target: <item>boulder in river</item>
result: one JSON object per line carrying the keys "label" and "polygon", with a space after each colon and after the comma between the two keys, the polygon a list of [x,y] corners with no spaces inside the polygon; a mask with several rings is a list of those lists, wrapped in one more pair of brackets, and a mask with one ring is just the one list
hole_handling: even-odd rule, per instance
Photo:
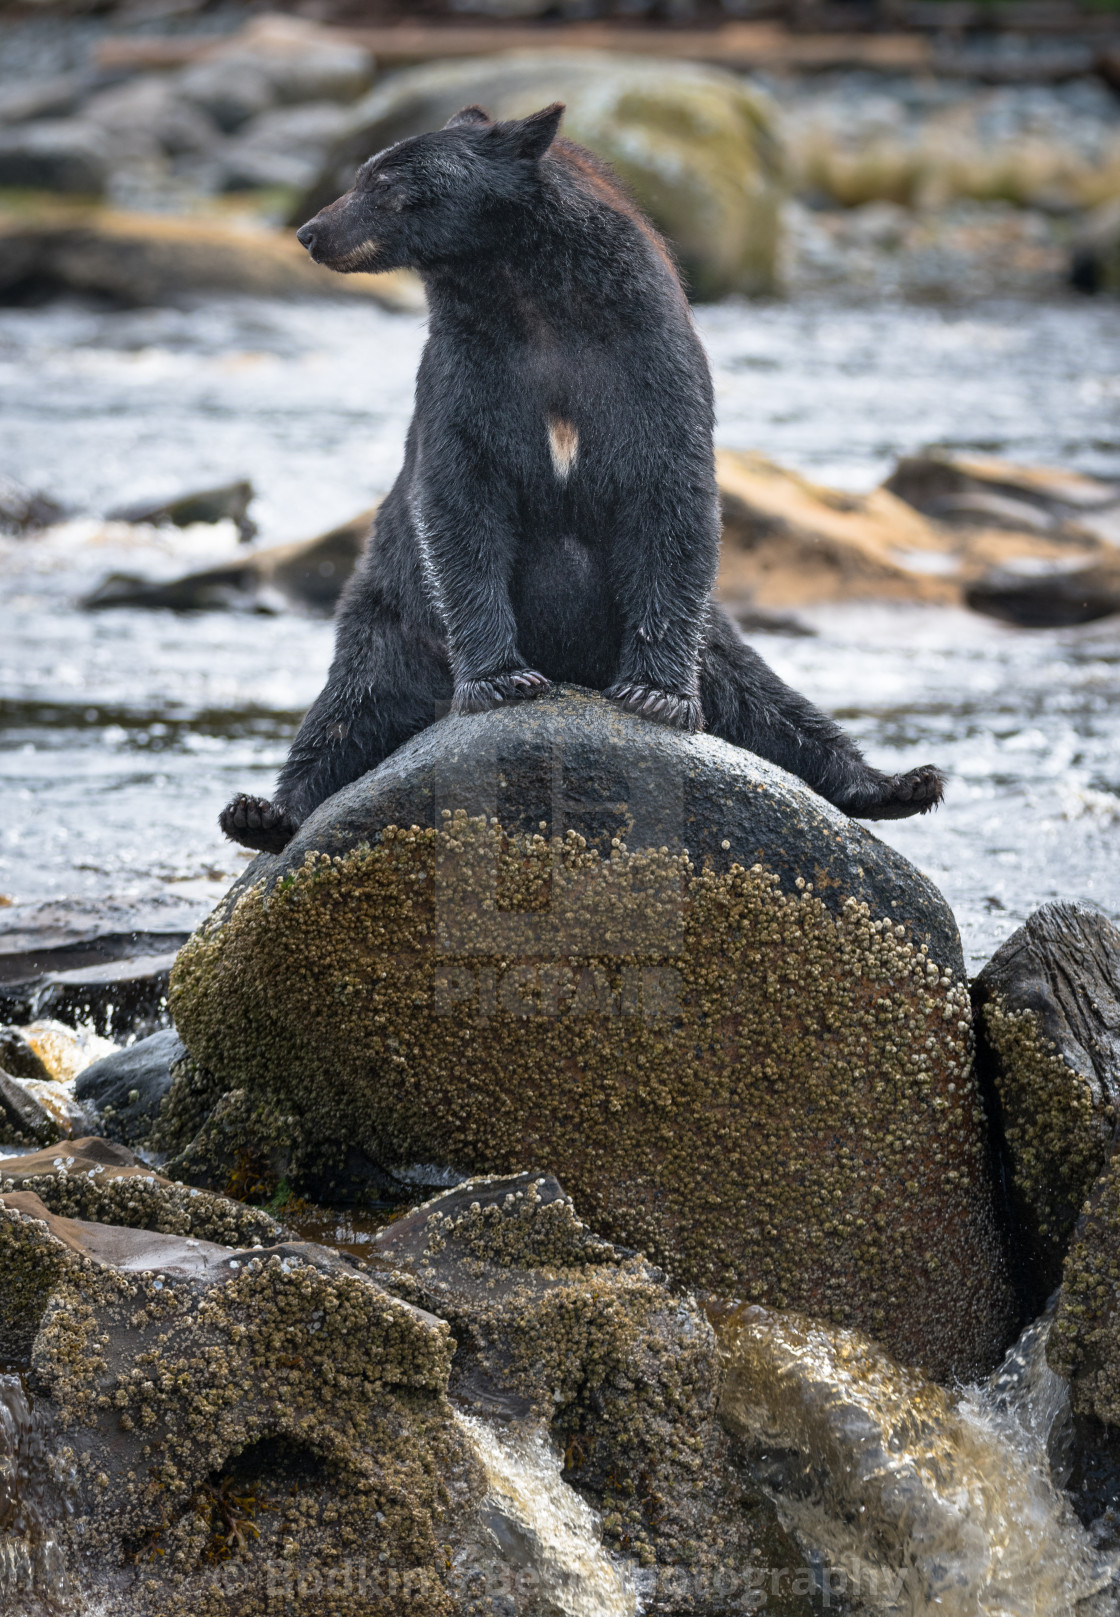
{"label": "boulder in river", "polygon": [[605,1238],[643,1251],[683,1283],[861,1325],[904,1359],[941,1375],[970,1374],[998,1358],[1012,1321],[982,1110],[972,1070],[971,1017],[958,933],[945,900],[911,864],[783,771],[710,736],[690,736],[626,715],[595,695],[565,687],[547,698],[492,713],[442,719],[318,809],[279,856],[259,856],[179,956],[170,991],[176,1026],[210,1089],[197,1089],[199,1129],[216,1096],[234,1091],[260,1110],[291,1119],[309,1146],[351,1144],[393,1173],[427,1162],[469,1173],[537,1170],[559,1176]]}
{"label": "boulder in river", "polygon": [[163,1029],[90,1064],[79,1076],[75,1085],[75,1097],[88,1109],[96,1113],[101,1127],[108,1138],[131,1144],[143,1141],[151,1132],[159,1113],[160,1105],[171,1083],[173,1066],[186,1052],[174,1029]]}
{"label": "boulder in river", "polygon": [[393,74],[352,109],[349,127],[336,143],[292,223],[300,224],[350,186],[357,168],[369,155],[405,137],[439,127],[466,103],[482,104],[497,118],[520,117],[558,99],[566,104],[563,132],[609,162],[677,252],[690,294],[700,299],[773,290],[776,277],[783,178],[778,140],[767,103],[740,79],[716,68],[610,53],[550,49],[510,51],[498,56],[438,63]]}
{"label": "boulder in river", "polygon": [[132,502],[115,508],[108,513],[108,519],[137,524],[169,525],[184,528],[196,523],[212,524],[226,520],[234,521],[242,542],[248,542],[256,535],[257,527],[247,513],[255,495],[252,483],[247,480],[238,480],[215,488],[190,492],[167,499]]}
{"label": "boulder in river", "polygon": [[1070,1238],[1088,1193],[1104,1168],[1120,1116],[1120,931],[1101,913],[1085,903],[1059,902],[1042,906],[1004,943],[980,973],[973,986],[982,1068],[994,1088],[1008,1169],[1013,1221],[1023,1252],[1024,1280],[1032,1307],[1037,1310],[1058,1283]]}
{"label": "boulder in river", "polygon": [[1090,566],[1023,570],[1000,569],[967,584],[964,594],[965,603],[974,610],[1020,627],[1031,628],[1068,627],[1091,622],[1120,613],[1120,557],[1108,557]]}
{"label": "boulder in river", "polygon": [[[930,517],[948,523],[1050,533],[1065,532],[1070,539],[1095,536],[1098,525],[1110,520],[1117,524],[1114,542],[1120,542],[1120,484],[1062,468],[1028,466],[989,456],[961,454],[935,447],[901,459],[883,487]],[[1102,526],[1101,537],[1109,534]]]}
{"label": "boulder in river", "polygon": [[109,171],[109,149],[103,134],[95,124],[75,119],[35,121],[0,130],[0,187],[101,196],[105,190]]}
{"label": "boulder in river", "polygon": [[1114,198],[1099,205],[1082,223],[1074,243],[1070,267],[1070,281],[1077,289],[1090,294],[1103,293],[1120,294],[1120,200]]}

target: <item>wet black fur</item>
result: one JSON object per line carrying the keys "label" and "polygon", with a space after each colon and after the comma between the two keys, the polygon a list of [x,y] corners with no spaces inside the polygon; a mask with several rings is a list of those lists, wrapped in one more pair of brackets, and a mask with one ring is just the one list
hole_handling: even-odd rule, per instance
{"label": "wet black fur", "polygon": [[[621,706],[682,728],[707,730],[785,767],[850,815],[882,819],[925,811],[941,798],[941,776],[930,767],[891,777],[871,768],[836,724],[776,678],[710,597],[717,565],[719,518],[713,459],[713,402],[709,371],[675,270],[661,240],[593,157],[556,134],[562,109],[556,107],[504,125],[469,107],[442,130],[403,141],[365,163],[352,189],[297,233],[315,260],[343,272],[414,266],[425,281],[431,317],[402,471],[377,516],[371,541],[340,602],[335,655],[326,686],[306,716],[282,771],[275,801],[237,797],[220,818],[227,835],[248,846],[276,851],[320,802],[365,772],[445,709],[477,711],[568,681],[603,690]],[[566,480],[553,466],[548,422],[570,423],[579,449]]]}

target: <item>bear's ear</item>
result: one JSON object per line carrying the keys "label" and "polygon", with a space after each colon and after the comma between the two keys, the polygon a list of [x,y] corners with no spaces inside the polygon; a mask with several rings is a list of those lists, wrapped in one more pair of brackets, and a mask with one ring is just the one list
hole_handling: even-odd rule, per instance
{"label": "bear's ear", "polygon": [[523,119],[494,123],[489,132],[489,139],[495,149],[503,155],[534,161],[543,157],[555,138],[565,108],[563,103],[555,103]]}
{"label": "bear's ear", "polygon": [[489,113],[479,106],[472,104],[462,109],[450,117],[443,127],[448,129],[466,126],[474,126],[491,125],[493,121]]}

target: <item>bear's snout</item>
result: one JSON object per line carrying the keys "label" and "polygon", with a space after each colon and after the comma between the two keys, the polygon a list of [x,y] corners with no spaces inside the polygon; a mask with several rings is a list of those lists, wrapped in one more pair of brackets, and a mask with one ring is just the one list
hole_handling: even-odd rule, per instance
{"label": "bear's snout", "polygon": [[317,229],[315,221],[309,221],[296,232],[297,240],[305,247],[313,259],[316,255],[314,250],[317,237]]}

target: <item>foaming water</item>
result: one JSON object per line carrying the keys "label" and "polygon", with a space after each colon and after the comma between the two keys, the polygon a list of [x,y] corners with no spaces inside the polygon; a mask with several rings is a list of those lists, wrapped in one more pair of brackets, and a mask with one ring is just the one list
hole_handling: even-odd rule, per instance
{"label": "foaming water", "polygon": [[58,1455],[50,1450],[38,1423],[35,1410],[18,1375],[0,1373],[0,1609],[6,1617],[37,1617],[38,1612],[58,1613],[72,1607],[72,1592],[57,1532],[69,1480],[62,1472]]}
{"label": "foaming water", "polygon": [[457,1411],[456,1420],[485,1473],[489,1490],[481,1508],[485,1526],[496,1544],[502,1564],[530,1579],[536,1593],[532,1609],[550,1617],[635,1617],[639,1607],[633,1584],[602,1547],[596,1513],[561,1477],[561,1459],[542,1430],[527,1432],[499,1427]]}
{"label": "foaming water", "polygon": [[1052,1475],[1049,1450],[1067,1414],[1063,1384],[1045,1366],[1046,1321],[1031,1327],[988,1383],[951,1395],[918,1373],[901,1368],[865,1337],[792,1315],[746,1305],[713,1313],[727,1371],[721,1414],[742,1441],[759,1478],[774,1500],[783,1523],[812,1559],[825,1565],[822,1582],[836,1607],[879,1617],[1109,1617],[1120,1611],[1116,1560],[1099,1555]]}

